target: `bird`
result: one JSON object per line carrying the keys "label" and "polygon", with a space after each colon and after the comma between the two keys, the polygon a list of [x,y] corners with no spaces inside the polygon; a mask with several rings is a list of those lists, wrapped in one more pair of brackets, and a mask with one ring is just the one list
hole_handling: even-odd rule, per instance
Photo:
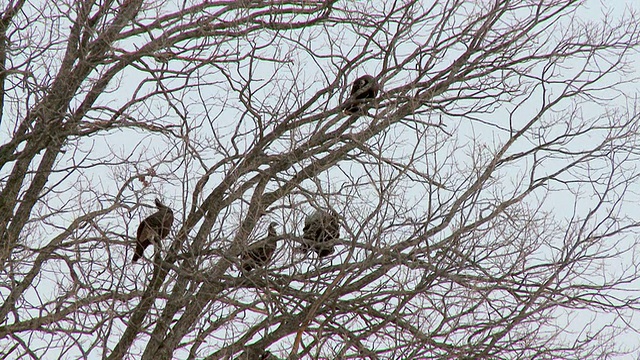
{"label": "bird", "polygon": [[305,253],[312,251],[317,252],[319,259],[332,254],[334,251],[334,246],[333,241],[339,238],[340,234],[339,216],[334,212],[330,212],[322,210],[317,210],[306,218],[303,230],[303,246],[298,249]]}
{"label": "bird", "polygon": [[379,84],[373,76],[369,75],[364,75],[355,80],[353,84],[350,96],[346,102],[344,112],[348,115],[353,115],[362,111],[365,103],[373,99],[376,97],[380,88]]}
{"label": "bird", "polygon": [[266,350],[262,351],[258,349],[248,349],[239,357],[234,360],[279,360],[281,359],[273,355],[270,351]]}
{"label": "bird", "polygon": [[272,258],[277,246],[278,236],[276,232],[276,228],[279,224],[275,222],[271,222],[268,228],[267,235],[265,238],[248,246],[247,249],[242,252],[240,256],[242,265],[242,269],[246,272],[249,272],[256,267],[262,267],[268,263]]}
{"label": "bird", "polygon": [[141,256],[142,258],[145,249],[152,243],[156,243],[167,237],[169,233],[174,220],[173,210],[163,204],[156,197],[155,204],[158,209],[158,211],[143,220],[140,224],[137,230],[136,246],[132,261],[134,264]]}
{"label": "bird", "polygon": [[261,354],[260,359],[261,360],[278,360],[278,358],[273,355],[270,351],[266,350]]}

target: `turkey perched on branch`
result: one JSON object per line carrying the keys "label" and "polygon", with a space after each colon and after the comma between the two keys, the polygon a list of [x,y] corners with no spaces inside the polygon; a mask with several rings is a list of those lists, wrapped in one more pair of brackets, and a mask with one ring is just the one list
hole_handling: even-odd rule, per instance
{"label": "turkey perched on branch", "polygon": [[137,236],[136,247],[132,261],[134,263],[142,256],[145,249],[152,243],[157,243],[168,236],[174,219],[173,211],[168,207],[162,204],[159,199],[155,199],[155,204],[158,209],[157,212],[144,219],[140,224],[137,230]]}
{"label": "turkey perched on branch", "polygon": [[316,252],[320,258],[330,255],[334,252],[334,240],[338,239],[340,235],[339,215],[334,212],[330,212],[322,210],[317,210],[305,219],[305,224],[303,230],[303,242],[299,250],[305,253],[312,251]]}
{"label": "turkey perched on branch", "polygon": [[247,272],[248,272],[257,267],[261,267],[267,264],[272,258],[277,246],[278,237],[276,231],[277,223],[273,222],[269,224],[267,237],[248,246],[246,250],[242,252],[240,256],[242,264],[242,269]]}
{"label": "turkey perched on branch", "polygon": [[345,104],[344,112],[348,115],[353,115],[361,112],[368,101],[375,99],[380,89],[380,87],[376,79],[370,75],[364,75],[354,81],[350,96]]}

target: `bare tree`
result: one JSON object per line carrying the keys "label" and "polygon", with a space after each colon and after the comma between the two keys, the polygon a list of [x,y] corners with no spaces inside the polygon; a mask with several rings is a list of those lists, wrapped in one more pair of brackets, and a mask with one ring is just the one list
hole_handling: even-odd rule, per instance
{"label": "bare tree", "polygon": [[[638,18],[631,9],[589,15],[582,1],[542,0],[356,2],[316,1],[197,1],[175,2],[131,0],[7,1],[0,19],[0,352],[9,358],[204,359],[551,359],[608,358],[637,351],[638,264],[638,113],[631,56],[639,46]],[[336,251],[325,257],[299,252],[305,218],[318,210],[339,216],[340,237],[332,243]],[[155,197],[174,210],[175,220],[168,237],[132,265],[137,225],[154,211]],[[248,245],[264,238],[270,222],[279,224],[279,244],[269,263],[243,275],[239,256]],[[368,73],[381,85],[374,99],[351,94],[353,81]]]}

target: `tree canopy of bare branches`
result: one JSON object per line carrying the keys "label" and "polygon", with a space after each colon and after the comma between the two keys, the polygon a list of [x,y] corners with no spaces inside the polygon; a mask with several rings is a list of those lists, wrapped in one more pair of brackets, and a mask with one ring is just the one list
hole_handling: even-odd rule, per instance
{"label": "tree canopy of bare branches", "polygon": [[[640,41],[639,19],[631,7],[607,8],[595,1],[553,0],[431,1],[249,1],[70,0],[44,1],[7,0],[0,5],[0,352],[8,358],[201,359],[577,359],[621,357],[638,352],[639,260],[639,116],[634,63]],[[300,252],[305,219],[316,211],[337,214],[340,237],[330,240],[334,250],[329,256]],[[137,225],[154,212],[156,197],[174,211],[170,234],[132,265]],[[277,249],[267,263],[243,274],[239,254],[264,237],[271,222],[279,224]],[[371,74],[381,86],[374,99],[361,95],[352,113],[345,113],[354,80]]]}

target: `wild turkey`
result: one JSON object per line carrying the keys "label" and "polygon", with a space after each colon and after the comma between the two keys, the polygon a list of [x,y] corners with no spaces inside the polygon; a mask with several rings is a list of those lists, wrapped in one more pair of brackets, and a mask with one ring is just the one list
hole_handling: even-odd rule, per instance
{"label": "wild turkey", "polygon": [[277,223],[273,222],[269,224],[267,237],[248,246],[248,248],[240,254],[242,264],[242,268],[245,272],[249,272],[259,266],[261,267],[267,264],[272,258],[277,246],[278,237],[276,231]]}
{"label": "wild turkey", "polygon": [[347,100],[344,111],[348,115],[353,115],[362,111],[366,102],[373,99],[377,96],[380,87],[376,79],[370,75],[364,75],[354,81],[349,99]]}
{"label": "wild turkey", "polygon": [[132,262],[135,263],[139,258],[143,256],[144,250],[152,243],[156,243],[168,236],[174,219],[173,211],[168,207],[162,204],[159,199],[155,199],[155,204],[158,210],[157,212],[144,219],[140,224],[137,230],[137,238],[136,247]]}
{"label": "wild turkey", "polygon": [[270,351],[266,350],[261,354],[260,360],[279,360],[279,358],[278,358],[271,353]]}
{"label": "wild turkey", "polygon": [[270,351],[266,350],[262,351],[258,349],[248,349],[238,357],[234,360],[279,360],[281,359],[273,355]]}
{"label": "wild turkey", "polygon": [[340,234],[339,216],[335,213],[322,210],[318,210],[305,219],[305,224],[303,230],[303,244],[300,250],[305,253],[312,251],[316,252],[320,258],[330,255],[334,252],[334,246],[333,241],[339,238]]}

